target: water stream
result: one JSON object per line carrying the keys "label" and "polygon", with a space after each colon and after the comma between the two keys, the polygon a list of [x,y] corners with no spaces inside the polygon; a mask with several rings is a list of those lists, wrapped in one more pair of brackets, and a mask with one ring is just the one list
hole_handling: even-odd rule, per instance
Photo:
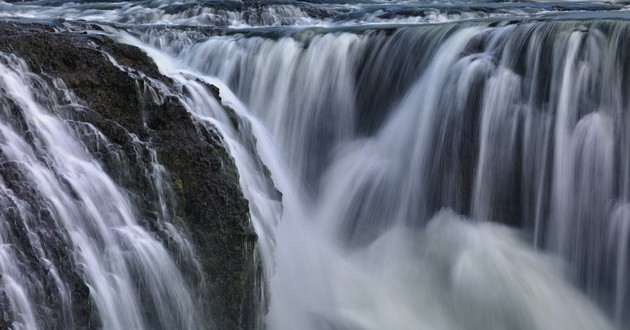
{"label": "water stream", "polygon": [[[220,131],[236,163],[256,234],[264,281],[258,328],[284,329],[624,329],[630,326],[630,288],[627,284],[630,228],[630,171],[629,136],[630,19],[625,3],[539,2],[491,3],[411,1],[397,4],[374,2],[333,3],[265,2],[257,6],[239,2],[211,3],[158,1],[66,4],[49,1],[28,6],[2,3],[9,17],[65,18],[65,29],[81,28],[80,18],[99,25],[88,30],[143,49],[155,62],[161,73],[173,79],[182,103],[199,124]],[[8,124],[2,127],[2,158],[17,163],[51,209],[61,228],[68,232],[75,262],[82,266],[105,328],[203,327],[195,317],[194,298],[174,266],[166,251],[135,222],[131,205],[76,142],[72,131],[42,111],[22,63],[6,54],[1,68],[4,99],[13,99],[35,136],[35,143],[19,139]],[[38,328],[32,300],[41,279],[17,276],[23,267],[7,236],[2,238],[0,266],[12,312],[21,317],[14,328]],[[142,275],[159,319],[147,319],[130,282]],[[67,285],[51,273],[64,316],[72,317]],[[5,187],[0,203],[21,211],[20,202]],[[216,99],[208,85],[219,87],[221,99]],[[79,219],[91,218],[90,227]]]}

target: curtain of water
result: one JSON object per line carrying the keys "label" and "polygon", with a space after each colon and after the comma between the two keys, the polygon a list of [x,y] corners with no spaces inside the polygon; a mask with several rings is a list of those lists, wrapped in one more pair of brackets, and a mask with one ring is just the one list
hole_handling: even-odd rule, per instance
{"label": "curtain of water", "polygon": [[[152,30],[140,40],[114,32],[122,41],[142,47],[154,58],[162,71],[196,93],[184,101],[200,122],[209,122],[223,132],[237,162],[245,195],[258,213],[251,217],[263,239],[260,247],[270,294],[267,325],[274,329],[314,328],[481,329],[605,329],[613,327],[598,309],[604,310],[622,328],[627,325],[627,251],[628,155],[623,141],[627,141],[628,24],[624,22],[579,22],[530,23],[517,25],[457,24],[398,28],[393,32],[289,32],[278,38],[233,35],[179,43],[174,48],[164,44],[159,30]],[[234,130],[226,113],[199,80],[220,86],[223,105],[231,107],[248,126],[239,132]],[[258,162],[258,156],[267,165],[277,188],[283,193],[281,210]],[[548,252],[548,256],[521,243],[522,239]],[[256,138],[256,155],[252,155],[250,129]],[[488,222],[502,223],[518,228],[517,232]],[[596,308],[585,296],[600,304]]]}
{"label": "curtain of water", "polygon": [[[205,130],[220,130],[238,166],[243,193],[249,201],[267,284],[261,295],[269,304],[259,323],[273,329],[589,329],[627,328],[630,324],[630,288],[627,284],[630,228],[630,167],[628,118],[630,75],[630,25],[624,21],[591,21],[595,18],[623,16],[623,5],[578,3],[573,5],[524,3],[482,4],[412,1],[403,6],[385,6],[377,3],[329,4],[267,2],[251,7],[239,2],[213,6],[168,1],[68,4],[48,0],[39,7],[0,5],[17,17],[56,17],[145,25],[130,35],[104,25],[105,34],[144,49],[177,85],[181,101]],[[46,266],[48,277],[35,276],[31,265],[21,263],[25,250],[9,235],[1,236],[0,263],[8,304],[19,328],[39,327],[40,288],[52,288],[64,316],[60,324],[72,325],[70,291],[29,223],[41,210],[31,210],[24,191],[30,191],[60,228],[60,238],[73,249],[72,260],[95,296],[93,301],[106,328],[197,326],[196,320],[181,317],[194,303],[173,264],[159,242],[137,226],[132,205],[85,150],[64,122],[44,111],[56,102],[40,91],[47,85],[28,73],[22,62],[7,57],[3,64],[3,95],[2,158],[18,179],[4,178],[0,204],[25,233],[30,248]],[[528,17],[552,19],[513,24],[495,19],[420,26],[350,27],[366,23],[432,22],[507,16],[514,19]],[[302,29],[203,30],[210,25],[227,27],[299,25],[320,25]],[[155,303],[148,311],[138,298],[149,295]],[[150,172],[160,178],[164,171],[154,162]],[[207,84],[220,87],[221,100],[217,99]],[[3,222],[3,234],[17,225]],[[568,13],[549,13],[560,7]]]}

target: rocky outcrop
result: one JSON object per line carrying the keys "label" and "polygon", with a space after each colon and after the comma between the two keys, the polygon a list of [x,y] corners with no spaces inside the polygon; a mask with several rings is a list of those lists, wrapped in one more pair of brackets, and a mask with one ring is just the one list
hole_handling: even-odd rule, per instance
{"label": "rocky outcrop", "polygon": [[[253,259],[255,236],[251,229],[247,203],[240,190],[237,170],[218,133],[198,126],[176,97],[164,95],[157,102],[147,92],[147,81],[142,75],[161,81],[168,86],[173,84],[168,78],[161,76],[152,60],[139,50],[130,46],[117,44],[107,37],[70,32],[60,32],[54,26],[25,23],[0,23],[0,51],[14,54],[26,60],[32,71],[62,80],[88,109],[79,119],[93,124],[114,144],[118,145],[130,169],[122,172],[102,157],[102,163],[118,183],[134,195],[141,212],[147,220],[147,226],[151,226],[151,189],[141,175],[133,175],[135,171],[141,171],[130,136],[137,136],[140,140],[149,142],[157,152],[158,160],[170,174],[169,180],[173,187],[175,203],[171,205],[176,216],[187,229],[203,267],[201,294],[204,301],[209,326],[219,329],[235,329],[248,327],[242,316],[243,311],[251,310],[245,289],[253,277],[254,268]],[[68,278],[75,279],[76,286],[73,290],[75,305],[81,307],[74,311],[76,328],[91,328],[95,326],[86,288],[77,278],[76,271],[66,270]],[[129,73],[113,64],[106,54],[111,55],[117,63],[129,68]]]}

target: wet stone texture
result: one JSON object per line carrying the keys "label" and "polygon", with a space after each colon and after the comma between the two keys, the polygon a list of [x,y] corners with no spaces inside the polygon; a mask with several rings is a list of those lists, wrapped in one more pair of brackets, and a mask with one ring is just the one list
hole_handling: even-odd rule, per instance
{"label": "wet stone texture", "polygon": [[[47,25],[30,23],[6,22],[0,24],[0,51],[17,55],[26,61],[32,71],[50,79],[60,78],[83,104],[84,110],[70,115],[73,119],[92,124],[119,150],[117,159],[93,152],[117,183],[129,191],[138,206],[144,225],[153,226],[150,206],[155,198],[142,170],[146,167],[137,156],[137,150],[130,136],[136,135],[140,141],[149,142],[157,152],[158,161],[166,168],[174,194],[173,212],[176,225],[183,226],[189,234],[203,269],[201,278],[193,279],[202,284],[199,289],[208,326],[218,329],[248,328],[253,303],[246,289],[255,278],[253,256],[256,237],[252,233],[247,204],[240,189],[237,170],[217,131],[210,131],[196,124],[176,96],[160,95],[156,101],[147,91],[148,78],[160,81],[173,90],[172,81],[160,75],[154,63],[140,49],[116,43],[104,36],[62,31],[53,24]],[[73,318],[74,327],[85,329],[99,327],[89,297],[89,290],[80,279],[80,273],[71,262],[66,252],[59,248],[57,252],[63,277],[70,283],[75,307]],[[41,215],[43,224],[49,218],[44,210],[33,210]],[[106,54],[128,70],[122,70],[111,62]],[[121,163],[127,168],[121,170]]]}

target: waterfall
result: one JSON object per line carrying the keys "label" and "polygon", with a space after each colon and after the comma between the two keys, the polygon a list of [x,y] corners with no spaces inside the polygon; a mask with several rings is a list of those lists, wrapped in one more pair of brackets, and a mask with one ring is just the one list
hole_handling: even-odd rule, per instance
{"label": "waterfall", "polygon": [[[172,92],[203,132],[217,132],[237,166],[241,189],[249,204],[251,221],[258,238],[255,258],[262,270],[262,287],[254,288],[260,306],[253,327],[275,329],[624,329],[630,327],[630,288],[626,280],[630,272],[630,157],[629,150],[630,25],[626,3],[418,1],[390,4],[373,1],[276,1],[250,2],[151,1],[63,3],[54,0],[34,5],[0,3],[7,17],[17,20],[35,17],[68,20],[54,22],[56,29],[104,36],[141,49],[173,83]],[[163,242],[140,224],[133,200],[110,178],[82,140],[87,134],[88,144],[107,145],[95,127],[67,119],[55,109],[78,102],[66,87],[32,74],[21,60],[7,54],[1,56],[3,115],[0,156],[12,177],[1,180],[2,234],[19,230],[26,239],[0,235],[0,267],[5,295],[0,302],[12,314],[13,328],[43,328],[41,311],[57,310],[59,327],[72,327],[74,311],[73,290],[52,261],[35,221],[42,215],[54,219],[53,235],[69,247],[71,263],[87,287],[103,328],[204,328],[198,297]],[[151,155],[145,176],[154,178],[162,229],[175,237],[193,265],[196,252],[170,221],[168,174],[147,141],[134,140]],[[26,253],[34,253],[40,265],[24,263]],[[44,290],[56,298],[54,304],[39,296]]]}
{"label": "waterfall", "polygon": [[[336,327],[355,328],[500,329],[504,328],[543,329],[570,327],[589,329],[612,327],[565,279],[586,292],[622,326],[625,298],[626,246],[607,242],[614,231],[613,242],[623,241],[623,208],[612,209],[624,199],[626,165],[621,139],[625,139],[624,82],[627,23],[560,22],[497,26],[479,24],[403,27],[388,36],[377,31],[320,33],[290,32],[276,40],[242,35],[213,37],[176,49],[167,47],[169,67],[176,66],[220,87],[224,102],[251,124],[259,144],[257,149],[283,196],[283,218],[254,218],[258,228],[273,227],[273,252],[261,245],[268,267],[270,302],[268,326],[279,329]],[[246,178],[241,183],[253,206],[273,198],[256,199]],[[520,243],[517,236],[550,253],[551,258]],[[523,230],[520,235],[486,221],[500,222]],[[133,43],[154,54],[160,51],[137,40]],[[251,168],[238,167],[244,177],[251,175]],[[197,114],[205,107],[193,104],[189,110]],[[447,208],[470,217],[466,222]],[[616,273],[610,273],[606,265],[615,265]],[[238,165],[246,162],[235,152]],[[524,300],[532,292],[542,293]],[[366,76],[380,80],[363,81]]]}
{"label": "waterfall", "polygon": [[[0,138],[0,156],[3,171],[1,180],[2,228],[1,260],[2,286],[8,308],[3,310],[10,313],[13,320],[11,329],[74,328],[72,306],[78,303],[90,303],[98,312],[94,326],[110,329],[200,328],[195,299],[165,245],[140,225],[138,213],[127,194],[107,175],[101,165],[90,153],[89,146],[105,146],[104,153],[116,151],[106,149],[109,142],[90,124],[73,121],[66,112],[83,112],[61,81],[49,82],[30,72],[24,61],[12,55],[0,54],[1,113]],[[78,293],[69,291],[89,290],[90,302],[72,301]],[[68,267],[63,273],[73,270],[80,279],[61,279],[59,266]],[[68,280],[85,282],[69,288]],[[173,235],[182,236],[176,230]]]}

